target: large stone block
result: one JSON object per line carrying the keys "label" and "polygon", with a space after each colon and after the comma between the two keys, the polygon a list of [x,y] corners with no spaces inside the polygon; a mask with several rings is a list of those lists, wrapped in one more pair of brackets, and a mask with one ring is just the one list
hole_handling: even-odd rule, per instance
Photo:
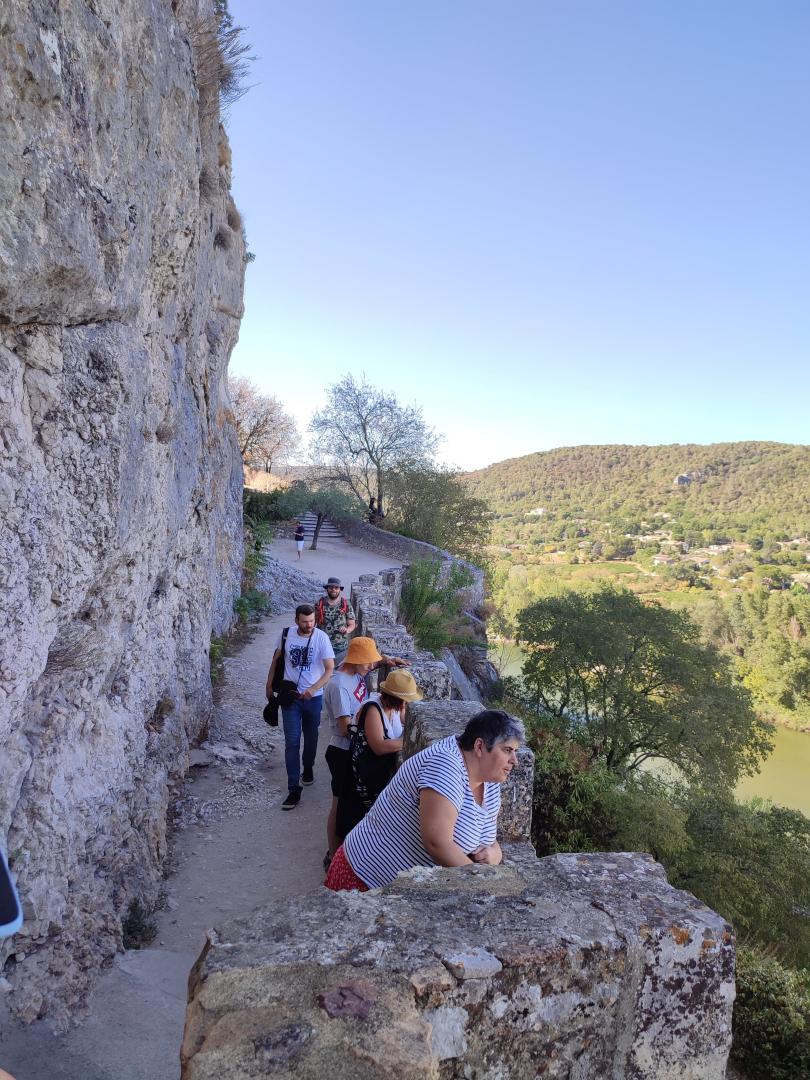
{"label": "large stone block", "polygon": [[[409,707],[404,737],[403,756],[406,758],[430,745],[436,740],[461,733],[470,718],[483,708],[479,702],[443,700],[414,703]],[[518,763],[501,789],[502,803],[498,823],[498,836],[500,841],[521,841],[530,839],[534,774],[534,754],[525,746],[518,751]]]}
{"label": "large stone block", "polygon": [[365,629],[367,635],[373,638],[379,651],[385,655],[405,657],[415,654],[415,641],[404,626],[395,624],[393,625],[367,625]]}
{"label": "large stone block", "polygon": [[500,867],[416,868],[385,888],[364,894],[318,891],[257,912],[214,931],[191,976],[182,1062],[182,1080],[249,1080],[256,1077],[345,1080],[455,1078],[470,1080],[518,1080],[538,1076],[554,1080],[723,1080],[730,1041],[734,975],[733,941],[728,924],[694,898],[669,886],[661,867],[645,855],[569,855],[536,860],[523,845]]}
{"label": "large stone block", "polygon": [[369,636],[369,627],[374,625],[387,626],[394,625],[396,621],[392,609],[390,597],[381,590],[371,586],[354,583],[351,589],[351,602],[357,617],[357,633],[364,636]]}
{"label": "large stone block", "polygon": [[452,683],[449,671],[444,663],[436,659],[430,652],[418,652],[408,658],[411,672],[425,700],[450,700],[452,693]]}

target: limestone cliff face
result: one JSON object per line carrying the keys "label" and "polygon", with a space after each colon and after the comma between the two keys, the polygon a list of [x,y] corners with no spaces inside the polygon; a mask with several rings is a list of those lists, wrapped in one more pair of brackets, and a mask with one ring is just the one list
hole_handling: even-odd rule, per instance
{"label": "limestone cliff face", "polygon": [[80,1006],[96,970],[121,944],[121,918],[135,896],[149,903],[156,897],[171,787],[185,772],[189,744],[206,728],[210,707],[208,639],[229,624],[241,563],[241,468],[228,408],[224,376],[242,312],[244,245],[239,217],[230,199],[230,157],[199,43],[199,21],[210,15],[210,1],[162,0],[8,0],[0,5],[0,476],[0,841],[10,856],[24,902],[25,930],[0,949],[15,1011],[26,1020],[42,1014],[61,1024]]}

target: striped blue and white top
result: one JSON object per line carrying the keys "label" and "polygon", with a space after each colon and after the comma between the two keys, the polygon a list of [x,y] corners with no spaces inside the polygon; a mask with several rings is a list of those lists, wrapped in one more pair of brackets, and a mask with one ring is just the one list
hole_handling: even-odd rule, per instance
{"label": "striped blue and white top", "polygon": [[420,791],[426,788],[435,790],[450,800],[459,809],[452,839],[468,854],[482,845],[495,842],[496,825],[501,799],[499,783],[485,783],[483,804],[479,806],[473,795],[463,757],[455,736],[450,736],[433,744],[407,760],[399,769],[363,819],[345,838],[344,847],[350,865],[359,878],[371,888],[379,887],[393,880],[399,872],[418,865],[431,866],[436,864],[425,849],[421,836],[419,808]]}

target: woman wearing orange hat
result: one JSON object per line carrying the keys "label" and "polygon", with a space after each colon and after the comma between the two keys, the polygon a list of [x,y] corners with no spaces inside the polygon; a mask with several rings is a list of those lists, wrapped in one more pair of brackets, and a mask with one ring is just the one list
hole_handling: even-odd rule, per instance
{"label": "woman wearing orange hat", "polygon": [[349,750],[350,742],[348,727],[357,712],[368,698],[365,677],[373,667],[382,662],[390,666],[402,666],[407,663],[400,658],[380,655],[372,638],[358,636],[351,639],[344,659],[327,685],[324,695],[324,708],[331,727],[331,736],[325,757],[331,774],[332,802],[327,821],[328,850],[324,860],[325,868],[345,835],[338,827],[339,801],[344,791],[351,793],[353,788]]}

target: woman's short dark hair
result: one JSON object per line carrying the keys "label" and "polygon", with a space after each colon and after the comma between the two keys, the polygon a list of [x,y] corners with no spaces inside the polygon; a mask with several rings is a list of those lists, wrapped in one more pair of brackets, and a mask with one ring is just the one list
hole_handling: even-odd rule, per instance
{"label": "woman's short dark hair", "polygon": [[401,711],[405,702],[400,698],[388,694],[383,691],[379,692],[380,703],[386,711],[393,710],[399,712]]}
{"label": "woman's short dark hair", "polygon": [[477,739],[481,737],[488,751],[496,744],[511,739],[525,741],[525,733],[523,725],[519,720],[500,710],[487,709],[476,714],[468,722],[463,732],[458,738],[459,747],[464,750],[472,750]]}
{"label": "woman's short dark hair", "polygon": [[314,614],[314,607],[310,604],[299,604],[295,610],[295,615],[296,621],[300,615],[309,616]]}

